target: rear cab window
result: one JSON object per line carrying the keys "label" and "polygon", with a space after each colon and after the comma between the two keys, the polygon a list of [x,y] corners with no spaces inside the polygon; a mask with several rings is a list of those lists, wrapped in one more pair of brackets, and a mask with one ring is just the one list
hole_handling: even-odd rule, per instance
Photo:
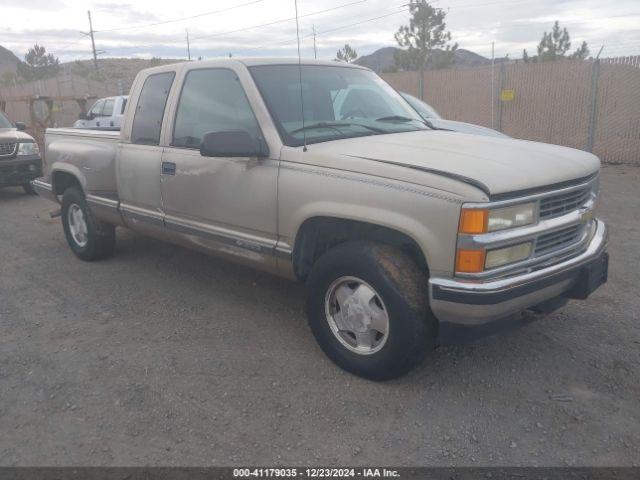
{"label": "rear cab window", "polygon": [[102,116],[108,117],[113,115],[114,107],[115,103],[115,99],[106,99],[104,103],[104,107],[103,109]]}
{"label": "rear cab window", "polygon": [[135,144],[150,145],[159,145],[163,117],[169,93],[175,77],[175,72],[171,71],[151,75],[147,77],[144,83],[139,97],[134,116],[131,137],[131,142]]}

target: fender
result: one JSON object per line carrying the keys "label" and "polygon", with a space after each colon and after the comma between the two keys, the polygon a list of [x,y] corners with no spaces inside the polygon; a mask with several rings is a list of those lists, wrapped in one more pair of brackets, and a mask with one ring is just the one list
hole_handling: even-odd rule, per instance
{"label": "fender", "polygon": [[[55,177],[57,172],[70,174],[72,176],[77,180],[80,185],[82,190],[86,195],[86,186],[87,182],[85,176],[79,168],[73,164],[67,163],[60,159],[59,159],[54,162],[51,170],[51,174],[52,190],[56,193]],[[59,158],[63,157],[64,154],[61,154]]]}

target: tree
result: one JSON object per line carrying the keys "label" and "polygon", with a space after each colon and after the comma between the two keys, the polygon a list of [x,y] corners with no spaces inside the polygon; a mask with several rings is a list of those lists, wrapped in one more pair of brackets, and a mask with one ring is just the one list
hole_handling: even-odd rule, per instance
{"label": "tree", "polygon": [[587,43],[583,41],[580,47],[572,54],[567,56],[567,53],[571,47],[571,43],[569,34],[566,28],[560,28],[558,20],[555,22],[551,32],[544,32],[543,36],[537,48],[538,55],[530,58],[525,49],[523,52],[523,59],[525,62],[548,61],[552,61],[564,58],[585,59],[589,53]]}
{"label": "tree", "polygon": [[19,76],[28,81],[33,80],[37,80],[55,76],[59,69],[59,60],[51,54],[47,54],[45,47],[35,44],[25,55],[24,62],[20,62],[17,68],[17,72]]}
{"label": "tree", "polygon": [[[446,12],[441,9],[432,7],[426,0],[410,0],[409,9],[411,16],[409,25],[401,26],[395,36],[396,41],[402,49],[395,54],[396,65],[400,68],[417,70],[421,71],[433,61],[435,67],[441,68],[447,66],[453,62],[455,52],[458,44],[451,45],[447,44],[451,39],[451,33],[447,31],[445,22]],[[434,54],[434,49],[442,49],[438,53],[436,62]]]}
{"label": "tree", "polygon": [[583,41],[581,45],[571,56],[571,58],[582,60],[586,59],[587,58],[589,54],[589,50],[586,41]]}
{"label": "tree", "polygon": [[343,48],[337,51],[336,60],[341,62],[350,63],[357,59],[358,55],[356,51],[349,44],[345,44]]}

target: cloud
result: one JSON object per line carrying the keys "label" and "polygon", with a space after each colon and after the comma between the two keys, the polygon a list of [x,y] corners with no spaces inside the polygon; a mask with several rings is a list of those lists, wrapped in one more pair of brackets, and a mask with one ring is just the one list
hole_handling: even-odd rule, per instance
{"label": "cloud", "polygon": [[[250,0],[216,0],[214,8],[210,0],[191,0],[184,5],[154,0],[119,0],[115,3],[87,0],[3,0],[2,14],[10,18],[18,18],[28,12],[29,24],[12,23],[11,28],[0,30],[0,43],[20,56],[37,41],[64,60],[90,53],[90,41],[79,33],[88,29],[86,11],[92,9],[97,48],[107,52],[106,56],[124,56],[145,55],[174,58],[186,56],[185,28],[189,29],[192,51],[196,56],[245,55],[292,55],[296,53],[296,30],[294,21],[278,21],[294,16],[291,0],[268,0],[223,12],[157,26],[141,28],[145,24],[190,17],[241,5]],[[604,43],[606,51],[618,54],[640,54],[640,5],[637,0],[620,0],[604,3],[599,0],[511,0],[493,0],[474,3],[469,0],[441,0],[434,5],[445,8],[447,25],[459,46],[489,57],[493,41],[497,57],[509,52],[512,58],[520,55],[523,48],[533,52],[544,31],[549,31],[556,19],[568,28],[574,46],[585,39],[593,51]],[[408,23],[408,12],[394,13],[404,1],[365,0],[352,5],[299,19],[303,53],[308,56],[313,54],[312,30],[317,31],[317,47],[322,58],[332,58],[339,47],[349,42],[362,56],[382,47],[396,45],[393,35],[400,25]],[[348,0],[299,0],[300,15],[304,15],[352,3]],[[391,12],[391,16],[375,19]],[[270,26],[255,26],[273,22]]]}
{"label": "cloud", "polygon": [[122,23],[146,23],[160,20],[159,17],[155,14],[137,9],[134,5],[126,3],[111,3],[106,2],[102,3],[97,3],[93,5],[95,11],[111,14],[114,12],[118,12],[118,16],[122,21]]}
{"label": "cloud", "polygon": [[2,8],[14,8],[26,10],[43,10],[50,11],[54,10],[58,11],[67,7],[66,3],[62,0],[29,0],[27,3],[23,0],[2,0]]}

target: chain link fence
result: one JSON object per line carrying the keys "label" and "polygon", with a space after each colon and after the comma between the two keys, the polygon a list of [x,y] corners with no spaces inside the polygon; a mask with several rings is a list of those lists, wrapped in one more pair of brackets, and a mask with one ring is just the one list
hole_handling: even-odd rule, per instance
{"label": "chain link fence", "polygon": [[[424,100],[438,110],[444,118],[478,124],[499,130],[513,137],[561,145],[591,151],[606,162],[640,164],[640,57],[626,57],[622,59],[609,59],[590,61],[564,61],[537,63],[515,63],[468,69],[449,69],[424,72]],[[418,72],[383,73],[382,76],[397,89],[420,97]]]}

